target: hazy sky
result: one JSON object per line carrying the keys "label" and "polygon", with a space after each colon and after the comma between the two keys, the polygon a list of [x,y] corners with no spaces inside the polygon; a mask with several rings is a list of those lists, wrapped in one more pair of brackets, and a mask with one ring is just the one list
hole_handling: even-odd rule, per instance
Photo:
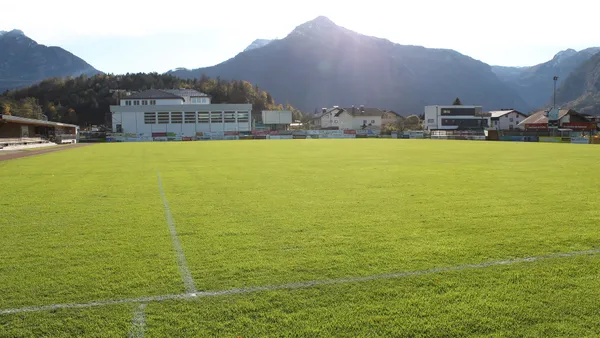
{"label": "hazy sky", "polygon": [[217,1],[186,0],[170,1],[108,0],[90,2],[82,0],[30,0],[26,2],[0,0],[2,11],[0,30],[20,29],[39,43],[60,46],[79,56],[100,70],[113,73],[163,71],[179,67],[195,68],[217,64],[237,54],[257,38],[283,38],[297,26],[321,15],[327,16],[337,24],[363,34],[386,38],[397,43],[439,48],[450,48],[492,65],[521,66],[533,65],[549,60],[557,52],[568,48],[581,49],[592,46],[600,46],[597,19],[600,3],[592,0],[571,0],[566,2],[535,0],[515,0],[491,1],[460,0],[448,1],[438,0],[392,1],[372,0],[365,2],[314,0],[294,1],[260,0],[239,0]]}

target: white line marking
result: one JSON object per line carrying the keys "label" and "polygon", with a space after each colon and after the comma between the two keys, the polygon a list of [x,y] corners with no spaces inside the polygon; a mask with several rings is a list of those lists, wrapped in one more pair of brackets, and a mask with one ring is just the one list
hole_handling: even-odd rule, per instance
{"label": "white line marking", "polygon": [[192,293],[196,292],[196,288],[190,271],[187,265],[184,253],[180,242],[178,238],[174,222],[167,199],[166,199],[160,174],[157,169],[158,185],[160,194],[164,207],[165,218],[166,218],[170,232],[172,240],[172,244],[176,252],[177,256],[177,262],[182,279],[187,293]]}
{"label": "white line marking", "polygon": [[146,303],[142,303],[135,309],[132,324],[131,330],[129,334],[129,338],[143,338],[145,333],[146,322],[145,313],[145,309],[147,305]]}
{"label": "white line marking", "polygon": [[591,250],[581,251],[566,253],[561,253],[508,260],[497,261],[475,264],[463,265],[451,267],[445,267],[422,270],[368,276],[304,282],[278,285],[273,285],[244,288],[238,288],[220,291],[204,292],[200,292],[132,298],[116,300],[109,300],[86,303],[58,304],[44,306],[19,308],[0,310],[0,315],[5,314],[12,314],[28,312],[38,312],[50,310],[65,309],[76,309],[123,304],[157,302],[172,300],[180,300],[193,299],[205,297],[212,297],[268,291],[285,290],[293,290],[313,287],[315,286],[354,283],[378,280],[393,279],[431,274],[457,271],[523,263],[529,263],[544,260],[559,258],[599,254],[600,249],[593,249]]}

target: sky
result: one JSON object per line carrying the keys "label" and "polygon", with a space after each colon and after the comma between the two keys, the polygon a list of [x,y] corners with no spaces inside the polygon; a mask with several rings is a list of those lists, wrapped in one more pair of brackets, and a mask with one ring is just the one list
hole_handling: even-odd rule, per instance
{"label": "sky", "polygon": [[28,0],[25,7],[21,1],[0,0],[2,11],[0,30],[20,29],[28,36],[42,44],[62,47],[80,57],[101,71],[111,73],[144,72],[164,72],[178,67],[195,68],[215,65],[236,55],[258,38],[283,38],[296,27],[321,15],[326,16],[339,25],[363,34],[384,38],[399,44],[418,45],[433,48],[449,48],[492,65],[513,66],[530,66],[550,60],[557,52],[569,48],[578,50],[600,45],[596,16],[600,9],[600,2],[589,0],[572,0],[556,5],[544,0],[511,0],[495,1],[455,0],[451,1],[435,0],[371,0],[367,2],[314,0],[292,1],[278,0],[239,0],[217,1],[182,0],[173,1],[105,0],[88,4],[83,0]]}

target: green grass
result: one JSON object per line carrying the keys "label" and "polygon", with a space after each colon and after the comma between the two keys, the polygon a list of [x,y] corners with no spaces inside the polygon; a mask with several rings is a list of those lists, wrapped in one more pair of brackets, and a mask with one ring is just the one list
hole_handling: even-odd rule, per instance
{"label": "green grass", "polygon": [[[278,141],[102,144],[0,163],[0,233],[0,309],[178,293],[184,292],[158,189],[156,171],[160,174],[186,259],[198,290],[208,291],[419,270],[600,248],[598,189],[600,185],[600,146],[562,144],[410,140],[294,140]],[[507,266],[340,285],[148,304],[147,336],[466,336],[599,336],[600,326],[594,318],[597,314],[599,258],[592,256],[555,259]],[[102,318],[111,332],[127,332],[134,306],[124,305],[99,308],[0,316],[0,336],[98,335],[95,319]]]}

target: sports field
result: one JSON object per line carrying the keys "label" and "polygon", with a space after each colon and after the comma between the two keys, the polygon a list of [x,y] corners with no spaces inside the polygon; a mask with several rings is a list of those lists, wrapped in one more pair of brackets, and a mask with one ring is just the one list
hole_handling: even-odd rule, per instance
{"label": "sports field", "polygon": [[0,162],[0,337],[76,336],[199,337],[335,336],[340,337],[435,337],[599,336],[600,328],[600,146],[532,143],[365,139],[359,140],[216,141],[210,142],[101,144]]}

